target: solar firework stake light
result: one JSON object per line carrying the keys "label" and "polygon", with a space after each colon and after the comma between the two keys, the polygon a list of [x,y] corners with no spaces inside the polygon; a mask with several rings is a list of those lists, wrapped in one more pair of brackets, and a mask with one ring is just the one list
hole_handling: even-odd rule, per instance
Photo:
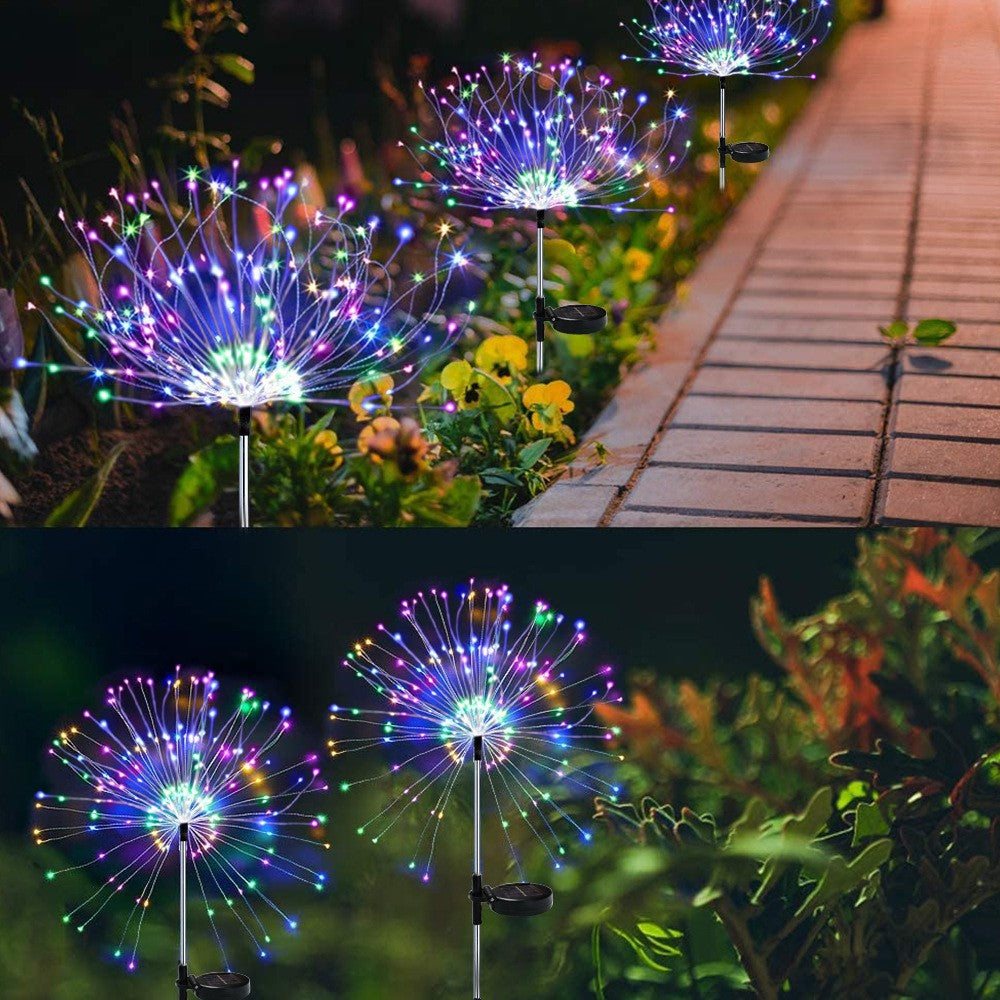
{"label": "solar firework stake light", "polygon": [[649,0],[652,22],[648,24],[634,19],[626,26],[647,54],[637,57],[623,55],[624,59],[657,63],[659,73],[683,76],[701,75],[718,77],[720,88],[720,190],[725,188],[727,157],[739,163],[761,163],[770,157],[769,146],[758,142],[728,143],[726,135],[726,81],[731,76],[761,75],[779,79],[787,76],[826,36],[832,26],[832,0]]}
{"label": "solar firework stake light", "polygon": [[178,828],[178,839],[180,878],[180,914],[179,957],[177,986],[180,1000],[187,1000],[189,991],[193,991],[200,1000],[243,1000],[251,994],[250,977],[232,971],[205,974],[199,977],[190,974],[188,967],[187,928],[187,854],[189,835],[189,824],[181,823]]}
{"label": "solar firework stake light", "polygon": [[156,180],[142,195],[109,193],[115,208],[95,226],[60,215],[91,273],[97,301],[77,301],[58,290],[48,276],[40,278],[47,300],[53,303],[53,330],[63,321],[79,330],[79,344],[63,341],[76,364],[52,368],[83,371],[93,380],[99,401],[116,399],[162,407],[192,404],[230,408],[237,412],[239,436],[239,515],[242,528],[250,525],[249,462],[253,410],[271,404],[342,404],[330,393],[391,374],[399,387],[417,376],[430,356],[446,347],[459,333],[462,321],[441,316],[454,270],[466,266],[467,258],[450,240],[451,227],[441,226],[426,267],[404,275],[403,252],[415,235],[411,226],[400,226],[393,247],[376,260],[377,217],[356,225],[345,218],[354,205],[343,196],[332,211],[315,208],[316,192],[306,192],[290,170],[252,185],[240,178],[236,161],[225,180],[191,169],[185,183],[187,202],[183,217],[175,219],[169,200]]}
{"label": "solar firework stake light", "polygon": [[482,211],[533,211],[537,227],[537,277],[535,311],[537,368],[543,369],[545,325],[567,334],[594,334],[606,326],[608,312],[599,306],[575,304],[547,307],[544,286],[544,232],[547,213],[555,209],[597,207],[617,212],[632,208],[656,181],[675,168],[679,157],[670,151],[676,122],[687,115],[669,92],[663,112],[647,117],[648,97],[639,93],[633,100],[624,87],[616,88],[603,72],[590,79],[583,64],[567,59],[546,68],[535,55],[529,60],[503,55],[499,74],[485,68],[464,75],[454,68],[452,81],[441,88],[421,88],[434,114],[435,134],[425,138],[416,126],[411,130],[416,140],[408,148],[421,170],[418,181],[396,180],[396,184],[438,189],[449,207],[459,206]]}
{"label": "solar firework stake light", "polygon": [[[540,841],[558,869],[567,847],[556,831],[555,820],[565,821],[584,842],[592,839],[559,802],[559,791],[607,795],[616,801],[620,789],[601,774],[622,757],[607,748],[614,735],[594,720],[595,704],[621,701],[608,666],[575,680],[562,667],[584,641],[583,621],[571,627],[544,602],[536,602],[528,619],[516,627],[511,620],[513,597],[507,587],[470,587],[452,596],[436,588],[402,604],[402,631],[378,627],[376,637],[357,643],[343,664],[359,678],[367,682],[384,703],[381,708],[330,707],[335,736],[329,741],[332,755],[382,748],[393,758],[387,772],[340,785],[341,792],[381,779],[397,782],[387,806],[356,830],[378,845],[411,806],[425,807],[428,814],[408,866],[426,884],[430,879],[439,830],[466,764],[472,761],[473,823],[472,878],[473,998],[481,998],[481,924],[486,907],[499,915],[528,917],[544,913],[554,905],[550,887],[526,881],[510,827],[517,816]],[[522,881],[496,886],[486,884],[483,860],[484,796],[495,805],[504,839]]]}
{"label": "solar firework stake light", "polygon": [[[98,841],[98,851],[62,871],[47,871],[46,879],[92,867],[105,870],[96,890],[62,917],[82,934],[115,900],[134,900],[112,954],[135,970],[143,921],[154,899],[157,882],[175,855],[179,866],[179,944],[176,988],[180,1000],[192,992],[201,1000],[239,1000],[250,995],[250,978],[229,968],[216,914],[228,912],[250,937],[260,957],[266,959],[271,933],[254,904],[260,903],[294,932],[298,923],[261,889],[262,878],[286,877],[324,890],[327,876],[300,861],[297,853],[330,848],[322,839],[326,817],[302,811],[304,796],[328,790],[312,752],[283,767],[272,756],[282,736],[291,728],[290,710],[282,709],[272,726],[270,706],[244,687],[232,713],[225,717],[216,707],[219,684],[212,673],[183,675],[179,667],[161,686],[149,678],[128,679],[107,690],[108,719],[85,712],[82,724],[65,729],[53,740],[48,753],[71,773],[72,791],[36,794],[35,842],[41,845],[78,838]],[[194,873],[211,932],[223,956],[226,971],[197,975],[189,971],[188,939],[189,867]],[[296,856],[278,851],[296,847]],[[82,782],[86,792],[74,794]]]}

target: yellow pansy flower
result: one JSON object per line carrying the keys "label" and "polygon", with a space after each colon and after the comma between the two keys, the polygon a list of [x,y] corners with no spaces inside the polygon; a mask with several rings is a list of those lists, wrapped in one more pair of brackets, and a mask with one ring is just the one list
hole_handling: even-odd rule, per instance
{"label": "yellow pansy flower", "polygon": [[351,387],[348,394],[348,401],[351,409],[356,415],[358,422],[364,422],[370,420],[374,412],[382,410],[387,411],[391,408],[393,397],[394,381],[391,375],[382,375],[370,379],[357,381]]}
{"label": "yellow pansy flower", "polygon": [[532,426],[539,431],[559,437],[570,442],[574,440],[573,432],[563,424],[563,416],[573,411],[576,405],[570,400],[571,388],[564,380],[556,380],[549,383],[541,383],[531,386],[523,393],[522,400],[526,410],[530,413]]}
{"label": "yellow pansy flower", "polygon": [[325,429],[316,435],[314,440],[315,444],[323,448],[331,455],[334,460],[334,468],[337,469],[343,464],[343,448],[340,446],[337,435],[333,430]]}
{"label": "yellow pansy flower", "polygon": [[648,251],[634,247],[627,250],[624,255],[624,259],[629,279],[633,284],[644,280],[648,275],[654,258]]}
{"label": "yellow pansy flower", "polygon": [[674,243],[677,232],[677,218],[675,214],[664,212],[657,222],[656,228],[658,233],[658,243],[661,248],[665,249],[670,247]]}
{"label": "yellow pansy flower", "polygon": [[466,360],[458,360],[450,363],[441,371],[440,381],[443,387],[451,394],[459,409],[473,408],[480,404],[482,396],[480,377],[473,367]]}
{"label": "yellow pansy flower", "polygon": [[476,367],[488,373],[504,384],[508,383],[527,368],[528,344],[520,337],[513,335],[499,335],[487,338],[476,350],[475,359]]}

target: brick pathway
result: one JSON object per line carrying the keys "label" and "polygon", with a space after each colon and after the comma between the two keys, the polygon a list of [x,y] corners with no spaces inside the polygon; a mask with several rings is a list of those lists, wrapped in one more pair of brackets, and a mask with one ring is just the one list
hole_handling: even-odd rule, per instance
{"label": "brick pathway", "polygon": [[[524,511],[523,526],[860,525],[939,522],[1000,525],[1000,111],[1000,0],[893,0],[887,19],[854,27],[838,51],[832,70],[697,270],[684,303],[664,316],[654,354],[627,377],[589,436],[611,448],[612,460],[597,471],[574,470]],[[961,326],[952,346],[891,352],[877,334],[876,326],[897,317],[954,319]]]}

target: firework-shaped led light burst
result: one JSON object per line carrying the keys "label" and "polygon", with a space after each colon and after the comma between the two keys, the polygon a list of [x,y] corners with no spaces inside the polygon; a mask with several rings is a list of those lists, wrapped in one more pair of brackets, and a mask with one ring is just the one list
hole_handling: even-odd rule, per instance
{"label": "firework-shaped led light burst", "polygon": [[330,848],[323,838],[326,817],[309,812],[303,799],[327,790],[314,753],[282,766],[276,759],[277,744],[292,726],[289,708],[276,713],[250,689],[242,689],[231,715],[219,707],[219,684],[212,673],[188,673],[179,669],[163,683],[139,676],[107,689],[106,706],[99,714],[84,712],[82,722],[58,733],[48,752],[71,772],[74,791],[37,794],[34,838],[39,845],[81,840],[88,858],[68,868],[46,872],[49,881],[79,870],[99,870],[102,879],[93,894],[66,912],[62,919],[82,933],[110,906],[125,909],[113,956],[135,969],[144,915],[157,899],[157,882],[181,860],[181,955],[186,965],[186,855],[189,859],[211,932],[226,958],[219,921],[232,918],[248,933],[260,957],[266,957],[275,921],[294,931],[298,922],[265,893],[265,882],[286,878],[324,890],[327,875],[302,863],[305,854]]}
{"label": "firework-shaped led light burst", "polygon": [[[585,640],[583,621],[570,624],[543,602],[536,602],[526,620],[517,623],[508,587],[470,587],[452,593],[434,589],[402,603],[400,630],[379,625],[375,637],[357,643],[343,664],[368,684],[385,704],[373,709],[330,707],[335,736],[330,741],[331,754],[379,750],[391,761],[387,771],[373,777],[340,784],[342,793],[372,781],[392,781],[391,799],[383,810],[357,828],[357,833],[379,844],[411,807],[425,817],[408,867],[425,882],[430,880],[436,843],[464,765],[473,764],[474,818],[473,899],[490,902],[489,889],[482,895],[480,784],[482,771],[509,851],[520,873],[521,863],[512,831],[519,821],[541,841],[557,868],[568,850],[558,826],[563,825],[585,843],[592,833],[573,819],[559,800],[571,795],[618,794],[619,788],[600,774],[621,757],[609,744],[615,736],[595,718],[595,704],[622,701],[608,667],[574,679],[564,665]],[[479,928],[474,907],[474,996],[479,997]]]}
{"label": "firework-shaped led light burst", "polygon": [[[356,382],[390,374],[402,385],[418,376],[426,360],[455,339],[463,320],[442,315],[454,271],[467,265],[467,256],[452,242],[450,226],[443,224],[419,267],[408,272],[413,226],[399,226],[393,248],[382,258],[376,257],[377,218],[356,225],[346,220],[353,203],[343,197],[332,212],[314,208],[316,193],[302,190],[291,171],[251,184],[240,178],[236,162],[227,180],[187,173],[185,214],[175,219],[161,185],[154,180],[142,195],[109,193],[116,208],[95,226],[60,215],[93,277],[99,301],[76,300],[61,292],[47,275],[39,279],[58,318],[79,327],[79,344],[66,343],[76,365],[93,378],[99,400],[123,399],[159,407],[188,404],[231,407],[239,411],[243,488],[252,409],[270,403],[343,402],[330,396]],[[242,489],[241,521],[248,521],[248,498]]]}
{"label": "firework-shaped led light burst", "polygon": [[832,0],[649,0],[652,23],[634,19],[625,25],[645,52],[642,56],[623,55],[624,59],[656,63],[661,74],[684,76],[701,75],[720,78],[720,187],[724,188],[726,157],[731,156],[738,162],[759,162],[768,156],[767,146],[757,143],[738,143],[728,147],[725,137],[725,80],[734,75],[764,75],[776,78],[791,76],[806,55],[822,42],[832,27]]}
{"label": "firework-shaped led light burst", "polygon": [[405,143],[421,170],[417,181],[397,179],[396,183],[437,189],[449,207],[460,206],[481,210],[534,211],[538,228],[538,256],[536,334],[539,369],[543,362],[544,323],[549,322],[568,333],[593,333],[603,327],[607,315],[596,307],[566,307],[551,314],[546,310],[543,289],[545,213],[550,209],[597,207],[619,212],[635,207],[655,183],[676,168],[679,156],[673,145],[676,124],[687,116],[669,91],[663,111],[653,111],[645,94],[632,95],[602,73],[591,78],[582,64],[568,59],[546,67],[536,56],[525,59],[503,55],[498,74],[484,67],[471,74],[453,70],[453,80],[441,88],[431,87],[424,91],[434,117],[435,135],[425,136],[414,126],[412,143]]}

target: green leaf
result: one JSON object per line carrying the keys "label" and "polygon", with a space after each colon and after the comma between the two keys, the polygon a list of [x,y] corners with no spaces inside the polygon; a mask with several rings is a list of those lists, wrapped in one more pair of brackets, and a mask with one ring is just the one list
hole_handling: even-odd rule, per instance
{"label": "green leaf", "polygon": [[501,469],[488,469],[480,473],[480,478],[482,482],[488,485],[494,485],[511,488],[519,488],[522,482],[515,473]]}
{"label": "green leaf", "polygon": [[335,415],[336,411],[331,409],[320,419],[307,430],[305,437],[306,441],[313,442],[320,433],[328,429]]}
{"label": "green leaf", "polygon": [[103,492],[108,479],[120,456],[127,446],[127,442],[121,442],[111,452],[100,468],[80,487],[63,500],[49,515],[45,523],[45,527],[82,527],[86,525]]}
{"label": "green leaf", "polygon": [[270,156],[275,155],[281,151],[283,144],[278,137],[271,135],[253,136],[240,151],[240,159],[241,165],[247,172],[257,172],[262,169],[264,161]]}
{"label": "green leaf", "polygon": [[892,853],[893,843],[888,839],[881,839],[873,842],[849,863],[839,856],[831,858],[828,866],[814,889],[798,909],[796,916],[812,912],[822,905],[840,898],[860,885],[887,862]]}
{"label": "green leaf", "polygon": [[238,447],[234,437],[222,437],[190,457],[189,463],[177,481],[169,504],[169,525],[174,526],[187,526],[214,504],[224,489],[235,487],[238,473]]}
{"label": "green leaf", "polygon": [[672,929],[666,929],[655,923],[648,921],[642,921],[637,924],[637,929],[649,938],[659,938],[672,940],[676,940],[682,937],[682,932]]}
{"label": "green leaf", "polygon": [[254,63],[244,57],[234,53],[221,53],[213,56],[213,60],[220,69],[227,74],[245,84],[253,84],[255,79],[255,68]]}
{"label": "green leaf", "polygon": [[914,339],[919,343],[926,346],[936,346],[947,340],[957,332],[957,326],[952,322],[939,319],[930,319],[919,322],[914,331]]}
{"label": "green leaf", "polygon": [[609,929],[628,944],[638,958],[648,967],[661,972],[670,972],[670,967],[655,960],[648,952],[645,943],[636,937],[613,925],[608,925]]}
{"label": "green leaf", "polygon": [[531,469],[542,457],[552,443],[554,439],[550,437],[546,437],[538,440],[527,445],[521,450],[518,456],[518,462],[521,468],[525,470]]}
{"label": "green leaf", "polygon": [[636,925],[638,930],[646,939],[646,947],[653,953],[664,958],[673,958],[682,954],[681,950],[673,943],[684,936],[680,931],[664,928],[657,924],[650,921],[641,921]]}
{"label": "green leaf", "polygon": [[167,17],[162,25],[167,29],[178,34],[184,34],[190,22],[190,16],[184,4],[179,0],[170,0]]}
{"label": "green leaf", "polygon": [[570,357],[577,359],[588,358],[598,352],[594,336],[586,335],[559,333],[557,336],[560,342],[565,348]]}
{"label": "green leaf", "polygon": [[482,491],[482,485],[478,476],[458,476],[445,487],[442,495],[441,487],[435,486],[419,492],[407,499],[406,509],[414,518],[414,525],[421,527],[466,527],[471,521],[478,507]]}
{"label": "green leaf", "polygon": [[463,527],[468,526],[476,512],[481,498],[482,486],[477,476],[459,476],[453,480],[444,499],[442,508],[446,516],[441,523],[447,526]]}
{"label": "green leaf", "polygon": [[908,335],[910,328],[909,324],[903,321],[897,321],[887,326],[880,326],[879,330],[882,336],[889,340],[895,341],[904,339]]}
{"label": "green leaf", "polygon": [[600,933],[601,925],[598,923],[593,926],[591,946],[592,946],[592,957],[595,973],[595,992],[598,1000],[606,1000],[601,957]]}
{"label": "green leaf", "polygon": [[881,837],[887,835],[890,831],[890,826],[883,815],[878,802],[860,802],[856,810],[852,846],[857,846],[864,840],[874,837]]}
{"label": "green leaf", "polygon": [[838,810],[843,810],[849,805],[857,800],[867,795],[870,791],[869,786],[866,782],[859,780],[855,780],[848,783],[840,792],[838,796],[836,806]]}
{"label": "green leaf", "polygon": [[761,799],[751,799],[740,816],[732,825],[728,834],[728,843],[732,843],[735,839],[760,832],[768,819],[768,810]]}

